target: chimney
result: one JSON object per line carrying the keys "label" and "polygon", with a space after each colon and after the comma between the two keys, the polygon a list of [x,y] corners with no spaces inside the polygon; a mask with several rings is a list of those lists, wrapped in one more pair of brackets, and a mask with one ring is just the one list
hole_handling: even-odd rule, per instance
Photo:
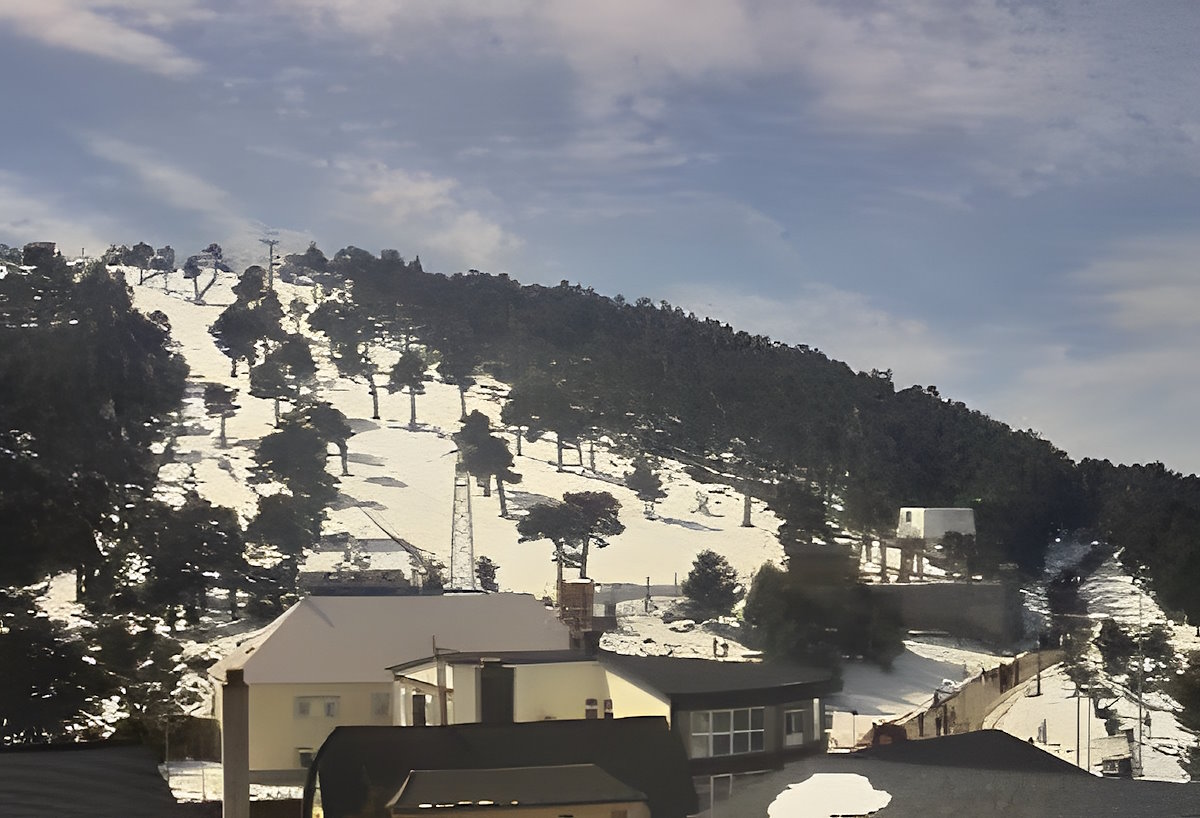
{"label": "chimney", "polygon": [[249,694],[248,687],[244,681],[242,669],[228,669],[222,691],[222,722],[221,726],[223,786],[223,818],[249,818],[249,754],[248,750],[249,730],[248,704]]}

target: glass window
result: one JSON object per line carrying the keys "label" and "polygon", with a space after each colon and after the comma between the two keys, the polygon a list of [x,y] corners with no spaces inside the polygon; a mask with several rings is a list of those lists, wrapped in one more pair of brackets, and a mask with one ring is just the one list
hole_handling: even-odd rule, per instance
{"label": "glass window", "polygon": [[371,699],[372,715],[377,718],[385,718],[390,715],[391,707],[391,694],[386,692],[372,692]]}
{"label": "glass window", "polygon": [[764,708],[742,708],[729,710],[694,712],[690,715],[692,728],[689,745],[691,757],[709,757],[763,751],[765,744],[764,721]]}
{"label": "glass window", "polygon": [[328,718],[335,718],[338,714],[338,705],[339,703],[337,698],[324,699],[324,715]]}
{"label": "glass window", "polygon": [[295,701],[295,712],[297,717],[304,718],[310,716],[311,710],[311,699],[303,697],[297,697]]}

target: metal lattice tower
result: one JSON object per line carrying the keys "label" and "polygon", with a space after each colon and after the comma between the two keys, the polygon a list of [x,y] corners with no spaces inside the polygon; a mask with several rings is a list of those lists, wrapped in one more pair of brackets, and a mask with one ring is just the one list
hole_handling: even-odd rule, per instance
{"label": "metal lattice tower", "polygon": [[464,468],[460,454],[455,468],[454,483],[449,587],[458,590],[478,590],[475,569],[470,493],[470,477]]}

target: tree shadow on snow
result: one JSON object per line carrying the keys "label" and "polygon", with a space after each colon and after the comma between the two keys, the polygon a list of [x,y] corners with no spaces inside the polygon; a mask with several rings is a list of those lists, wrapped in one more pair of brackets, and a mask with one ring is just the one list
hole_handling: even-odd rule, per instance
{"label": "tree shadow on snow", "polygon": [[386,507],[375,501],[360,501],[349,495],[340,493],[330,506],[331,510],[343,510],[356,507],[373,510],[382,511],[387,511]]}
{"label": "tree shadow on snow", "polygon": [[348,461],[354,463],[372,466],[383,466],[386,462],[383,458],[374,455],[361,453],[350,453],[348,457]]}
{"label": "tree shadow on snow", "polygon": [[394,478],[387,476],[366,478],[364,482],[366,482],[390,488],[407,488],[408,484]]}
{"label": "tree shadow on snow", "polygon": [[354,418],[348,420],[348,424],[354,433],[358,434],[379,429],[380,425],[376,421],[365,419]]}
{"label": "tree shadow on snow", "polygon": [[557,501],[554,498],[530,492],[516,491],[506,487],[506,497],[510,510],[510,514],[513,509],[526,510],[535,505],[542,503],[553,503]]}
{"label": "tree shadow on snow", "polygon": [[707,531],[712,532],[719,531],[720,529],[704,525],[697,522],[666,517],[659,516],[656,519],[669,525],[676,525],[694,531]]}

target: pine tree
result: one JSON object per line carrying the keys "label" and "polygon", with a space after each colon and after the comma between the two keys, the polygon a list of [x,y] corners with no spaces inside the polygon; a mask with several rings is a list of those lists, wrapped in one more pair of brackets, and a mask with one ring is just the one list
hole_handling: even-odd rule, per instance
{"label": "pine tree", "polygon": [[685,595],[702,610],[724,614],[730,611],[739,598],[739,584],[736,571],[723,556],[710,550],[704,550],[699,553],[695,559],[691,570],[682,584],[681,589]]}

